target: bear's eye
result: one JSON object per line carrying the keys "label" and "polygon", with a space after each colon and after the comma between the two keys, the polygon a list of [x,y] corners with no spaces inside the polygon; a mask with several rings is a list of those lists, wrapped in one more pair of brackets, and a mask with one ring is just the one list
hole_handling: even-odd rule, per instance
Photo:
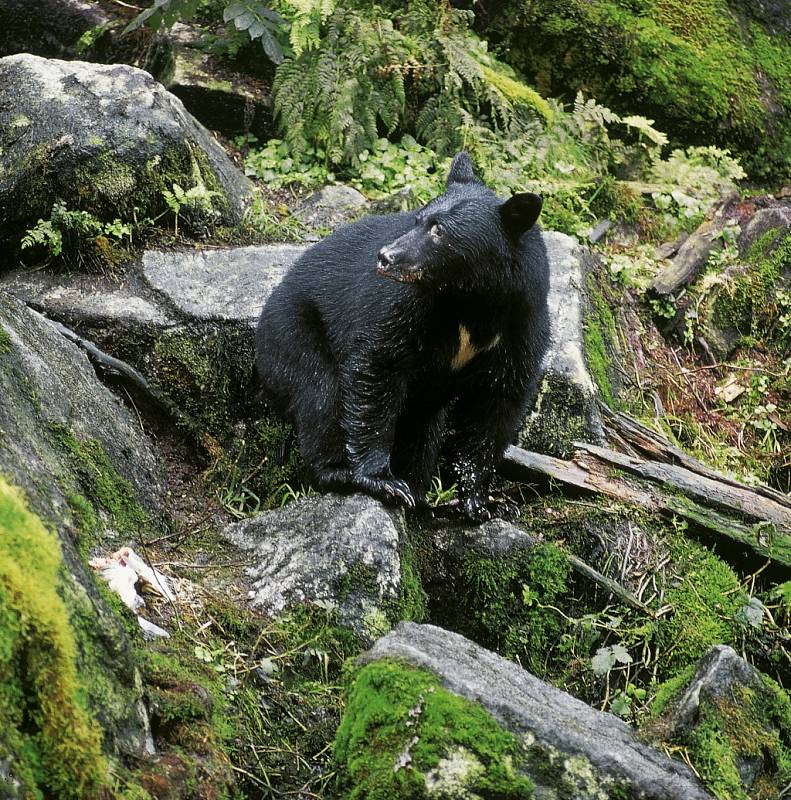
{"label": "bear's eye", "polygon": [[439,223],[435,223],[430,230],[430,235],[435,238],[441,238],[444,234],[444,229]]}

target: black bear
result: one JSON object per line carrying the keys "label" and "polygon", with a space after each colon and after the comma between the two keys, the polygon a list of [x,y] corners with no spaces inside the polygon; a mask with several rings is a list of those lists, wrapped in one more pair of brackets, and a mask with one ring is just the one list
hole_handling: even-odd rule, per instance
{"label": "black bear", "polygon": [[520,193],[503,202],[475,176],[469,156],[462,152],[453,159],[446,192],[417,211],[369,217],[343,227],[308,250],[291,268],[265,304],[257,328],[257,366],[267,399],[296,427],[300,451],[319,488],[326,490],[361,490],[380,499],[398,501],[410,507],[424,500],[441,451],[457,482],[461,509],[470,519],[481,520],[491,516],[487,504],[490,479],[528,404],[534,399],[549,335],[547,299],[549,271],[545,248],[536,222],[543,201],[536,194]]}

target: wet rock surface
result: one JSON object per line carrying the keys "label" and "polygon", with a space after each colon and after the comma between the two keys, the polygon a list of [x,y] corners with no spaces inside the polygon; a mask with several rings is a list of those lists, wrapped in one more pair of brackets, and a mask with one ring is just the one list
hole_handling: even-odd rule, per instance
{"label": "wet rock surface", "polygon": [[[162,506],[164,488],[151,445],[119,401],[99,381],[83,353],[65,339],[45,319],[0,290],[0,471],[11,484],[21,488],[34,511],[57,531],[65,566],[62,591],[80,644],[78,667],[91,674],[87,704],[103,725],[108,750],[139,756],[151,751],[150,734],[138,676],[127,637],[119,621],[102,601],[78,551],[75,514],[88,501],[76,499],[83,490],[83,481],[100,480],[107,493],[97,494],[115,508],[137,508],[141,523],[146,513],[156,519]],[[110,501],[111,486],[119,493]],[[97,512],[107,512],[98,501]]]}
{"label": "wet rock surface", "polygon": [[701,786],[689,767],[642,743],[628,725],[612,715],[598,711],[535,677],[518,666],[458,635],[430,625],[403,623],[376,643],[362,659],[366,665],[382,659],[394,659],[434,673],[446,690],[482,705],[506,729],[520,737],[527,751],[555,769],[530,769],[528,758],[527,774],[536,783],[536,797],[572,796],[581,800],[613,796],[615,791],[650,800],[703,800],[711,797]]}
{"label": "wet rock surface", "polygon": [[73,57],[76,52],[75,44],[83,33],[98,26],[107,24],[111,19],[97,4],[80,0],[1,0],[0,5],[0,56],[25,52],[47,57]]}
{"label": "wet rock surface", "polygon": [[151,445],[119,401],[98,379],[86,356],[58,333],[48,321],[5,293],[0,291],[0,325],[8,337],[8,343],[2,356],[3,368],[1,372],[3,402],[0,406],[0,426],[3,431],[4,446],[0,451],[0,466],[37,501],[41,508],[53,513],[62,506],[59,487],[52,477],[67,468],[56,469],[55,464],[65,461],[53,444],[52,427],[66,427],[80,440],[93,440],[99,443],[117,472],[134,487],[136,496],[145,507],[153,511],[161,507],[162,482]]}
{"label": "wet rock surface", "polygon": [[329,494],[307,497],[278,510],[269,511],[226,527],[224,534],[233,544],[250,554],[251,565],[246,572],[253,582],[250,597],[251,604],[276,618],[298,604],[320,602],[337,607],[339,622],[355,630],[364,642],[370,643],[378,633],[389,628],[385,607],[398,601],[401,590],[401,571],[399,555],[400,531],[403,525],[402,513],[386,509],[381,503],[363,495],[343,497]]}
{"label": "wet rock surface", "polygon": [[369,201],[358,191],[351,187],[343,185],[331,185],[323,188],[306,198],[295,211],[295,216],[309,228],[314,229],[324,228],[334,229],[340,225],[350,222],[367,213],[370,206]]}
{"label": "wet rock surface", "polygon": [[164,328],[174,325],[176,321],[166,308],[162,307],[157,297],[143,285],[142,281],[115,280],[111,278],[82,273],[56,274],[40,271],[20,270],[9,274],[0,282],[3,290],[44,313],[65,323],[87,329],[114,327],[125,329]]}

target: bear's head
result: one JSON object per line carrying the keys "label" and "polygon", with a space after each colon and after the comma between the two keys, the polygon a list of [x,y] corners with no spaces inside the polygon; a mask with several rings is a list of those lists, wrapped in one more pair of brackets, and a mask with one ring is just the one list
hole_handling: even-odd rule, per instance
{"label": "bear's head", "polygon": [[406,283],[420,283],[428,286],[463,285],[489,279],[496,280],[500,271],[511,269],[517,262],[517,252],[521,236],[534,226],[542,207],[542,197],[529,193],[519,193],[504,201],[477,179],[468,153],[462,152],[454,157],[448,177],[446,191],[417,212],[413,228],[379,250],[377,270],[378,274]]}

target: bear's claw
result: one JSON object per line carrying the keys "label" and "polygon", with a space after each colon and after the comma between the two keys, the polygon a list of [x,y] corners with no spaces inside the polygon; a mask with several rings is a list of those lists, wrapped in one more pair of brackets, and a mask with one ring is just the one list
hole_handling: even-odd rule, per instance
{"label": "bear's claw", "polygon": [[414,497],[408,485],[405,481],[396,478],[388,479],[367,478],[367,477],[358,479],[359,484],[361,489],[370,495],[385,502],[396,500],[408,508],[415,508],[415,503]]}

